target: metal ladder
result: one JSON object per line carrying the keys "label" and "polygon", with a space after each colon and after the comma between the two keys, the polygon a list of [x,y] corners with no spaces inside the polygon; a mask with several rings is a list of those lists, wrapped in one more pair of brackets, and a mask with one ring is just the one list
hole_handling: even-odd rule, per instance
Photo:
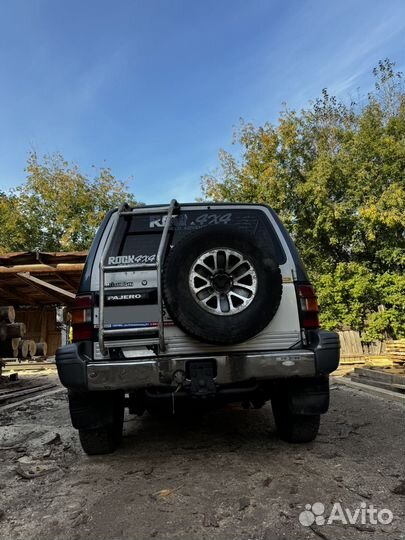
{"label": "metal ladder", "polygon": [[[123,346],[134,346],[134,339],[138,335],[151,334],[151,337],[136,338],[136,345],[142,346],[155,345],[159,345],[159,352],[165,351],[164,327],[162,297],[162,276],[161,268],[167,245],[168,233],[174,213],[179,211],[180,207],[179,203],[173,198],[169,206],[165,207],[159,208],[159,212],[166,213],[166,218],[157,254],[155,263],[145,263],[108,266],[106,262],[110,248],[118,226],[121,216],[129,216],[150,213],[150,208],[141,208],[132,209],[125,203],[120,206],[116,220],[111,230],[104,249],[104,254],[100,261],[99,270],[99,337],[98,341],[101,354],[106,355],[108,349]],[[157,327],[128,328],[105,328],[104,324],[105,312],[105,273],[133,271],[140,271],[142,270],[156,270],[157,274],[157,303],[159,307],[159,319]],[[131,337],[132,339],[107,341],[105,337],[124,336]]]}

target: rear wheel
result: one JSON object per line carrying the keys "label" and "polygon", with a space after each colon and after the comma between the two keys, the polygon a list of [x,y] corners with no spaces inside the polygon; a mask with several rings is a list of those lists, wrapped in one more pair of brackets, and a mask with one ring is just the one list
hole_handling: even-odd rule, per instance
{"label": "rear wheel", "polygon": [[118,447],[119,443],[114,426],[107,426],[109,427],[86,430],[79,430],[79,436],[81,445],[86,454],[91,455],[107,454],[113,452]]}
{"label": "rear wheel", "polygon": [[278,434],[282,440],[291,443],[307,443],[313,441],[316,437],[319,431],[320,423],[320,414],[310,415],[295,414],[290,412],[288,407],[276,401],[272,401],[273,414]]}
{"label": "rear wheel", "polygon": [[124,417],[124,394],[120,392],[69,392],[69,402],[72,421],[73,426],[79,431],[79,436],[82,448],[89,455],[105,454],[113,452],[121,443]]}

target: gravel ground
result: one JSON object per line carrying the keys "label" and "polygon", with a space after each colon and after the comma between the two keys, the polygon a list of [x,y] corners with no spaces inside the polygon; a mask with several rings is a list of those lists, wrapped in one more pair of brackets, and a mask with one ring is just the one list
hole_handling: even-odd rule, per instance
{"label": "gravel ground", "polygon": [[[281,539],[366,540],[405,540],[405,406],[339,386],[332,389],[331,411],[324,416],[317,442],[293,447],[277,439],[269,405],[260,410],[244,410],[235,406],[209,413],[191,422],[157,419],[150,416],[126,418],[123,447],[112,455],[89,458],[81,452],[76,433],[70,426],[65,395],[61,393],[0,413],[0,538],[7,540],[141,540],[150,538],[187,540],[200,539],[244,539],[277,540]],[[335,502],[352,511],[365,506],[391,510],[394,516],[391,524],[344,523],[301,525],[299,517],[306,504],[324,503],[326,519]]]}

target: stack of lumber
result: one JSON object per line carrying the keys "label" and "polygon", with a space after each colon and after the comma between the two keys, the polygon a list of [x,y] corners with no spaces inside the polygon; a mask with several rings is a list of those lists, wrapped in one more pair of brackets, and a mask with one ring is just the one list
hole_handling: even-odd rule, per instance
{"label": "stack of lumber", "polygon": [[47,356],[47,343],[45,342],[39,342],[37,343],[36,344],[36,356],[45,357]]}
{"label": "stack of lumber", "polygon": [[366,363],[364,363],[366,367],[374,367],[381,368],[390,367],[394,366],[392,360],[385,355],[378,355],[374,356],[370,356],[366,357],[365,362]]}
{"label": "stack of lumber", "polygon": [[0,306],[0,357],[6,357],[17,358],[19,353],[19,345],[21,338],[25,335],[26,329],[24,323],[15,323],[15,311],[13,306]]}
{"label": "stack of lumber", "polygon": [[405,339],[399,339],[401,340],[386,341],[386,352],[387,350],[386,356],[395,364],[405,364]]}
{"label": "stack of lumber", "polygon": [[394,367],[394,371],[390,370],[384,370],[386,371],[364,368],[355,368],[353,373],[350,375],[350,379],[353,381],[368,385],[382,388],[403,394],[405,393],[405,375],[396,372]]}
{"label": "stack of lumber", "polygon": [[15,310],[13,306],[0,306],[0,358],[18,358],[22,360],[36,356],[43,357],[47,355],[47,344],[44,342],[37,343],[31,339],[26,339],[26,327],[24,323],[20,322],[15,322]]}
{"label": "stack of lumber", "polygon": [[18,357],[22,359],[31,358],[35,356],[37,347],[35,341],[26,339],[28,340],[21,340],[19,344],[19,353]]}

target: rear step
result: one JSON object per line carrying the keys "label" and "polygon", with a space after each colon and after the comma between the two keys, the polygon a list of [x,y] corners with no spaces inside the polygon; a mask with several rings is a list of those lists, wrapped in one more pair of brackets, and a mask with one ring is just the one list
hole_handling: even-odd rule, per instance
{"label": "rear step", "polygon": [[[123,204],[119,209],[117,218],[108,238],[104,252],[104,256],[100,262],[99,323],[99,345],[100,351],[103,355],[107,355],[107,350],[111,348],[127,346],[142,346],[157,345],[159,348],[159,352],[164,352],[166,347],[164,336],[163,308],[162,301],[162,264],[167,247],[168,234],[173,215],[179,211],[180,206],[174,198],[169,206],[161,208],[162,213],[166,212],[166,219],[159,246],[156,259],[156,263],[119,265],[109,266],[106,265],[107,256],[121,216],[129,216],[138,213],[142,213],[143,208],[137,208],[132,210],[128,209],[127,204]],[[113,272],[141,271],[144,270],[156,270],[157,274],[157,303],[159,310],[159,318],[158,325],[154,327],[116,328],[113,329],[104,327],[105,295],[105,274]],[[145,337],[145,334],[151,334],[151,337]],[[119,339],[124,337],[125,335],[128,339]],[[112,338],[111,340],[107,340],[108,336]],[[118,339],[113,339],[115,335]]]}
{"label": "rear step", "polygon": [[159,336],[154,338],[136,338],[136,342],[134,342],[134,339],[119,339],[112,341],[105,341],[105,348],[108,349],[127,347],[140,347],[154,345],[160,345],[160,340]]}

